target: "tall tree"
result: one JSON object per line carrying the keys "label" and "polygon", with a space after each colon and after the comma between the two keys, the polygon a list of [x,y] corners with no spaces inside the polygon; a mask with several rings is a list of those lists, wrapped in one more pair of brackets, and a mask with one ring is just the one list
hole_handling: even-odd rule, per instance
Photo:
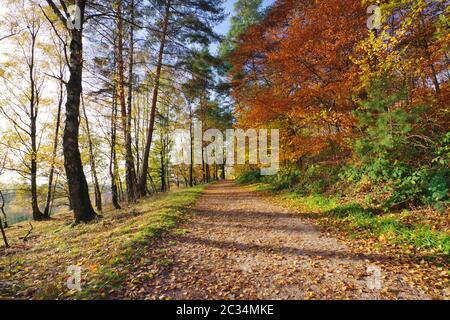
{"label": "tall tree", "polygon": [[54,133],[53,148],[51,158],[50,169],[49,174],[47,191],[46,204],[43,213],[46,218],[50,218],[52,200],[54,196],[54,192],[53,191],[56,186],[53,186],[54,182],[55,169],[56,165],[58,148],[59,144],[60,135],[61,121],[62,107],[64,99],[64,76],[65,72],[64,53],[63,43],[59,42],[56,44],[56,40],[54,42],[58,47],[57,53],[58,57],[57,57],[59,69],[59,73],[57,74],[58,82],[58,94],[57,111],[56,115]]}
{"label": "tall tree", "polygon": [[234,4],[234,12],[230,22],[230,29],[225,37],[220,44],[219,51],[220,56],[226,59],[232,52],[238,48],[240,37],[249,27],[256,24],[262,20],[264,16],[264,13],[262,8],[263,4],[263,0],[237,0]]}
{"label": "tall tree", "polygon": [[282,155],[287,161],[296,161],[307,155],[316,154],[327,148],[343,144],[344,133],[351,129],[353,122],[352,112],[357,106],[353,98],[353,88],[358,79],[353,76],[357,70],[351,59],[352,53],[356,52],[357,46],[367,35],[366,21],[367,17],[366,10],[359,1],[335,0],[324,2],[286,0],[277,2],[262,22],[249,28],[243,36],[241,45],[232,55],[233,68],[232,72],[233,96],[238,103],[236,110],[241,126],[264,126],[272,122],[283,129],[282,137],[285,151]]}
{"label": "tall tree", "polygon": [[27,64],[29,71],[30,92],[29,99],[30,136],[31,142],[31,158],[30,163],[31,185],[32,211],[33,219],[37,221],[45,219],[39,208],[37,189],[37,154],[38,150],[37,141],[37,120],[39,109],[39,103],[40,95],[36,78],[35,69],[37,37],[41,27],[41,22],[33,18],[30,24],[28,24],[27,28],[29,32],[31,43],[30,54],[27,60]]}
{"label": "tall tree", "polygon": [[125,86],[124,38],[125,34],[123,6],[123,0],[116,0],[114,6],[116,13],[117,38],[116,47],[117,71],[118,93],[121,113],[122,125],[124,135],[125,147],[126,186],[128,202],[132,203],[136,201],[137,197],[137,180],[132,145],[132,136],[131,132],[132,116],[132,83],[133,79],[134,29],[134,1],[130,5],[130,12],[131,18],[130,25],[129,62],[128,97],[126,97]]}
{"label": "tall tree", "polygon": [[[39,146],[38,117],[41,105],[44,85],[44,76],[41,70],[44,66],[39,57],[43,52],[40,48],[44,44],[39,40],[43,25],[42,19],[35,7],[29,7],[23,3],[16,6],[18,16],[16,23],[26,25],[24,31],[11,39],[13,48],[17,48],[16,54],[9,55],[11,59],[6,65],[6,73],[3,78],[5,86],[9,90],[3,90],[2,95],[9,103],[4,105],[0,104],[0,109],[7,121],[14,128],[9,140],[6,134],[1,143],[15,150],[15,158],[10,159],[13,164],[11,169],[29,181],[32,215],[34,220],[39,221],[45,218],[39,207],[38,194],[38,156]],[[17,165],[19,159],[22,166]],[[19,56],[22,61],[18,61]]]}
{"label": "tall tree", "polygon": [[200,44],[207,45],[212,41],[218,40],[217,35],[213,31],[212,25],[223,20],[223,10],[221,7],[221,0],[187,1],[175,0],[155,0],[153,3],[154,7],[159,8],[163,13],[158,23],[160,25],[159,40],[159,48],[158,52],[151,104],[150,117],[142,162],[142,166],[138,182],[140,196],[146,195],[146,181],[148,174],[149,162],[149,158],[153,140],[156,113],[157,109],[162,68],[165,63],[164,59],[166,52],[166,46],[170,51],[172,62],[176,62],[177,57],[182,57],[188,55],[190,51],[189,44]]}
{"label": "tall tree", "polygon": [[151,104],[150,119],[143,159],[142,169],[140,171],[140,175],[138,183],[139,191],[141,196],[145,196],[147,192],[147,181],[149,161],[150,152],[152,144],[155,121],[156,112],[160,83],[161,72],[163,63],[164,51],[167,39],[168,30],[169,26],[169,21],[171,13],[171,0],[166,0],[164,6],[164,13],[162,25],[162,30],[160,39],[160,43],[157,61],[155,79]]}
{"label": "tall tree", "polygon": [[69,193],[75,217],[75,223],[88,222],[95,218],[96,214],[92,206],[89,194],[89,190],[83,168],[79,146],[80,108],[80,103],[82,88],[83,62],[83,29],[85,18],[86,0],[75,0],[76,16],[69,19],[75,18],[75,24],[68,22],[69,13],[67,9],[68,3],[63,0],[59,1],[61,9],[55,4],[53,0],[46,0],[48,4],[65,28],[69,35],[70,39],[69,49],[70,55],[68,63],[68,67],[70,72],[70,78],[66,85],[67,99],[65,107],[66,115],[63,143],[64,161],[65,169],[68,182]]}
{"label": "tall tree", "polygon": [[84,101],[83,93],[82,92],[81,102],[87,138],[89,155],[89,159],[91,170],[92,180],[94,188],[95,205],[98,211],[102,211],[102,197],[98,178],[97,171],[96,157],[94,151],[94,145],[88,116],[86,111],[86,107]]}
{"label": "tall tree", "polygon": [[[202,124],[202,130],[205,131],[211,128],[217,128],[217,118],[211,116],[214,114],[210,111],[217,106],[211,99],[217,87],[217,68],[221,66],[219,59],[211,54],[206,46],[201,50],[193,51],[190,57],[183,62],[186,70],[189,74],[189,79],[183,85],[183,91],[187,100],[189,109],[191,140],[191,146],[193,145],[192,128],[194,114]],[[210,178],[210,170],[209,165],[205,160],[205,149],[206,145],[203,145],[202,168],[204,183],[209,182]],[[194,111],[194,105],[198,106]],[[194,170],[191,167],[191,172]]]}
{"label": "tall tree", "polygon": [[112,203],[115,209],[121,209],[119,202],[118,176],[117,155],[116,143],[117,121],[117,110],[116,87],[114,83],[112,94],[112,103],[111,122],[111,126],[110,130],[111,134],[110,143],[111,143],[110,150],[110,159],[109,170],[111,182]]}

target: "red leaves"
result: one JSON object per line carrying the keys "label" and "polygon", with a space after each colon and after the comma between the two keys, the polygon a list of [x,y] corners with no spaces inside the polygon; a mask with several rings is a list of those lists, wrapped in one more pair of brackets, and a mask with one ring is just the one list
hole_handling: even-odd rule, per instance
{"label": "red leaves", "polygon": [[241,46],[233,56],[233,94],[241,107],[238,113],[241,125],[260,123],[261,125],[275,121],[285,124],[291,129],[285,132],[287,141],[294,141],[301,137],[306,139],[291,150],[293,157],[310,152],[315,153],[326,147],[331,142],[338,143],[342,141],[337,132],[352,122],[351,112],[355,107],[352,97],[352,90],[355,80],[355,68],[349,59],[356,46],[367,35],[365,10],[358,1],[334,0],[313,2],[297,1],[278,1],[265,20],[252,28],[243,36]]}

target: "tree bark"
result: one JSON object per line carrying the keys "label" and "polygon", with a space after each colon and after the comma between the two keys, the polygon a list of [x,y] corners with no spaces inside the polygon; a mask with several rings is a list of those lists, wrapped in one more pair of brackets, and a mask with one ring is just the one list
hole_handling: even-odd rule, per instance
{"label": "tree bark", "polygon": [[118,172],[116,165],[117,161],[116,154],[116,121],[117,117],[116,94],[115,85],[113,91],[113,97],[111,119],[111,145],[110,164],[109,168],[111,180],[111,184],[112,202],[115,209],[121,209],[119,202],[118,190],[117,183],[117,177],[116,173]]}
{"label": "tree bark", "polygon": [[31,185],[31,194],[32,216],[35,221],[39,221],[44,219],[44,216],[40,210],[38,205],[37,182],[37,144],[36,140],[37,132],[37,128],[38,102],[39,97],[36,88],[36,84],[34,76],[35,70],[35,54],[36,40],[39,30],[34,23],[29,27],[31,38],[31,57],[28,66],[30,85],[30,100],[29,98],[30,106],[29,114],[30,122],[31,157],[30,165]]}
{"label": "tree bark", "polygon": [[[133,70],[133,53],[134,31],[132,25],[130,31],[130,54],[128,98],[128,105],[126,104],[125,95],[125,83],[123,49],[123,43],[124,29],[122,7],[122,1],[118,0],[116,3],[117,25],[117,53],[116,57],[117,61],[118,91],[121,109],[122,123],[124,136],[125,146],[126,183],[127,199],[129,203],[135,203],[137,199],[137,181],[134,158],[132,148],[131,124],[132,120],[132,92],[133,88],[132,84]],[[134,21],[134,3],[132,2],[131,15],[132,24]]]}
{"label": "tree bark", "polygon": [[[2,217],[0,215],[0,228],[4,242],[4,243],[7,249],[9,246],[4,228],[8,227],[7,226],[7,223],[2,221]],[[5,202],[2,191],[0,189],[0,198],[2,202],[0,206],[0,210],[3,215],[5,218],[6,220],[6,214],[4,210]]]}
{"label": "tree bark", "polygon": [[[67,92],[67,101],[65,106],[66,116],[63,142],[64,164],[68,182],[69,194],[73,208],[75,219],[75,223],[89,222],[96,218],[96,214],[91,203],[88,186],[83,169],[79,147],[79,134],[80,100],[82,89],[83,57],[82,27],[80,31],[75,28],[70,30],[70,54],[69,63],[70,77],[66,86]],[[86,1],[80,0],[76,2],[81,12],[81,21],[83,21]]]}
{"label": "tree bark", "polygon": [[3,218],[0,217],[0,219],[4,219],[3,223],[2,221],[1,223],[4,228],[8,228],[8,219],[6,213],[4,209],[5,205],[5,201],[4,196],[2,191],[0,189],[0,198],[2,202],[2,205],[0,206],[0,210],[3,216]]}
{"label": "tree bark", "polygon": [[222,180],[226,180],[226,168],[225,164],[222,164],[222,172],[221,174]]}
{"label": "tree bark", "polygon": [[[135,104],[136,115],[134,118],[135,144],[136,164],[136,177],[140,176],[139,175],[140,163],[140,144],[141,116],[140,99],[139,99],[133,103]],[[141,97],[138,93],[137,97],[141,99]]]}
{"label": "tree bark", "polygon": [[159,90],[161,73],[163,61],[165,45],[166,44],[170,15],[171,0],[166,0],[166,4],[162,31],[161,35],[160,46],[158,56],[157,66],[152,100],[150,120],[148,129],[146,142],[143,159],[142,168],[140,171],[140,175],[138,183],[138,189],[140,196],[144,197],[147,193],[146,181],[148,172],[149,160],[150,152],[152,144],[156,112]]}
{"label": "tree bark", "polygon": [[194,183],[193,179],[194,163],[194,134],[193,129],[194,131],[193,124],[193,117],[192,106],[193,105],[189,104],[190,128],[190,157],[189,176],[189,186],[193,188]]}
{"label": "tree bark", "polygon": [[46,201],[46,205],[43,213],[46,219],[50,218],[50,207],[52,200],[52,188],[54,176],[55,168],[55,163],[57,154],[59,135],[61,115],[62,110],[63,98],[63,84],[64,83],[60,82],[60,88],[57,115],[56,120],[55,131],[55,135],[53,143],[53,149],[51,166],[49,176],[47,194]]}
{"label": "tree bark", "polygon": [[165,152],[163,146],[160,153],[160,158],[161,166],[160,170],[161,170],[160,174],[161,182],[161,190],[162,192],[166,192],[167,191],[166,180],[166,173],[165,162],[165,158],[164,154]]}
{"label": "tree bark", "polygon": [[88,116],[87,115],[83,96],[81,97],[82,103],[82,107],[86,125],[86,132],[88,139],[89,156],[92,176],[94,186],[95,204],[98,211],[102,211],[102,199],[101,192],[97,175],[96,166],[96,161],[93,149],[93,145]]}
{"label": "tree bark", "polygon": [[4,243],[6,248],[9,248],[9,246],[5,231],[3,226],[3,222],[1,216],[0,219],[0,228],[2,235]]}

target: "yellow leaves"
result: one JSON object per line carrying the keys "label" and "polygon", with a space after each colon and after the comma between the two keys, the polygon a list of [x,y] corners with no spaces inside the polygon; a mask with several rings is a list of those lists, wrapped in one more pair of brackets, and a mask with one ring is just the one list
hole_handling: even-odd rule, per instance
{"label": "yellow leaves", "polygon": [[385,234],[381,234],[383,235],[380,235],[378,239],[379,241],[380,242],[384,244],[387,244],[389,241],[386,235]]}
{"label": "yellow leaves", "polygon": [[90,264],[89,269],[91,272],[96,272],[98,270],[99,266],[96,264],[92,265],[91,266]]}

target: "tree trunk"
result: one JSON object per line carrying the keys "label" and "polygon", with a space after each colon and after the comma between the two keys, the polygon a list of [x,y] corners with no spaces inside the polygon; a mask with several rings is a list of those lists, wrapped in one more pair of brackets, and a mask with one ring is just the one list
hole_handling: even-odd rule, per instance
{"label": "tree trunk", "polygon": [[189,176],[189,186],[192,187],[193,187],[194,183],[193,179],[194,163],[194,141],[193,124],[193,120],[192,107],[193,106],[189,105],[190,119],[190,157]]}
{"label": "tree trunk", "polygon": [[131,0],[130,7],[131,18],[130,31],[130,40],[129,63],[129,74],[128,78],[129,84],[128,83],[127,125],[126,148],[126,156],[127,168],[129,168],[129,176],[128,181],[131,192],[128,193],[129,200],[132,199],[132,202],[136,202],[138,196],[137,181],[137,176],[134,157],[132,148],[133,141],[131,132],[133,116],[132,111],[133,101],[133,97],[134,53],[134,33],[135,13],[135,9],[134,0]]}
{"label": "tree trunk", "polygon": [[102,211],[102,199],[101,192],[98,180],[96,168],[96,161],[93,148],[92,136],[91,135],[89,121],[87,115],[83,95],[82,98],[82,106],[83,114],[85,119],[86,127],[86,132],[88,139],[89,155],[92,177],[94,186],[95,204],[98,211]]}
{"label": "tree trunk", "polygon": [[150,120],[144,153],[142,167],[140,174],[138,186],[138,190],[141,196],[145,196],[147,192],[146,181],[148,172],[149,160],[150,152],[152,143],[155,120],[157,103],[158,99],[159,90],[161,73],[165,46],[169,23],[170,13],[171,0],[166,0],[166,5],[163,26],[160,43],[154,87],[152,100]]}
{"label": "tree trunk", "polygon": [[[140,166],[140,134],[141,126],[140,128],[141,122],[141,114],[140,103],[140,99],[138,99],[137,103],[135,100],[134,105],[135,103],[136,116],[134,117],[135,137],[135,144],[136,164],[136,177],[138,177],[140,173],[139,174]],[[141,97],[138,93],[137,97],[141,99]]]}
{"label": "tree trunk", "polygon": [[[0,189],[0,198],[2,202],[2,205],[0,206],[0,210],[3,216],[4,221],[0,224],[2,224],[4,228],[8,228],[8,221],[6,213],[4,209],[5,205],[5,200],[2,192]],[[0,218],[1,220],[1,216]]]}
{"label": "tree trunk", "polygon": [[222,180],[226,180],[226,168],[225,164],[222,164]]}
{"label": "tree trunk", "polygon": [[166,192],[167,191],[166,180],[166,173],[165,162],[164,149],[162,146],[160,154],[161,170],[160,174],[161,182],[161,190],[162,192]]}
{"label": "tree trunk", "polygon": [[207,162],[206,165],[206,183],[210,183],[211,181],[211,169],[209,164]]}
{"label": "tree trunk", "polygon": [[[35,158],[36,157],[36,153],[34,150],[36,145],[35,136],[34,139],[32,137],[33,143],[33,153],[31,163],[31,187],[32,207],[32,211],[33,219],[36,221],[40,221],[44,219],[44,216],[40,210],[38,204],[37,183],[37,162]],[[36,131],[32,129],[32,133],[33,131],[35,132]]]}
{"label": "tree trunk", "polygon": [[[122,1],[120,0],[116,2],[117,26],[117,53],[116,57],[117,61],[118,91],[121,110],[122,123],[125,143],[125,156],[126,178],[126,183],[127,199],[129,203],[135,203],[137,198],[137,180],[134,159],[132,148],[131,125],[132,119],[132,92],[133,88],[132,84],[133,70],[133,48],[134,34],[133,27],[131,27],[130,36],[130,57],[128,99],[128,106],[126,105],[125,96],[125,85],[123,49],[123,36],[124,32],[122,8]],[[134,20],[134,4],[132,4],[132,20]]]}
{"label": "tree trunk", "polygon": [[[8,227],[7,226],[7,223],[2,221],[2,217],[0,215],[0,228],[4,242],[5,245],[8,249],[9,247],[9,246],[4,228]],[[2,202],[0,208],[1,213],[2,213],[6,220],[6,214],[4,210],[5,202],[2,191],[0,189],[0,198]]]}
{"label": "tree trunk", "polygon": [[3,224],[2,218],[0,216],[0,228],[2,235],[4,243],[6,248],[9,248],[9,246],[6,235]]}
{"label": "tree trunk", "polygon": [[[69,194],[73,208],[75,219],[75,223],[89,222],[96,218],[96,214],[90,201],[88,185],[83,169],[79,147],[79,134],[80,100],[82,89],[83,53],[82,31],[75,28],[70,31],[70,64],[69,62],[70,77],[66,86],[67,92],[66,113],[66,117],[63,141],[64,164],[68,182]],[[81,12],[81,22],[84,18],[85,1],[77,1]]]}
{"label": "tree trunk", "polygon": [[[171,189],[170,169],[169,162],[169,158],[166,150],[166,166],[165,164],[166,170],[167,187],[167,191],[170,191]],[[169,139],[167,138],[166,142],[167,144],[167,149],[168,147],[168,143]]]}
{"label": "tree trunk", "polygon": [[53,149],[51,166],[49,176],[47,194],[46,201],[46,205],[43,213],[46,219],[50,218],[50,207],[52,200],[52,188],[54,176],[55,168],[55,164],[57,153],[58,146],[59,134],[61,115],[63,100],[63,84],[64,83],[60,82],[60,94],[58,103],[57,118],[56,116],[55,134],[53,144]]}
{"label": "tree trunk", "polygon": [[53,189],[51,200],[50,208],[49,212],[51,213],[53,209],[55,197],[57,184],[58,184],[59,172],[56,176],[56,179],[54,184]]}
{"label": "tree trunk", "polygon": [[36,85],[34,77],[35,67],[35,52],[37,32],[34,25],[30,27],[31,39],[31,54],[30,61],[28,65],[29,69],[30,89],[30,108],[29,112],[30,124],[31,152],[30,171],[31,177],[31,194],[32,216],[35,221],[39,221],[44,219],[44,216],[40,210],[38,205],[37,182],[37,145],[36,140],[37,130],[36,126],[38,110],[38,92],[36,92]]}
{"label": "tree trunk", "polygon": [[116,174],[118,170],[116,166],[117,161],[116,154],[116,121],[117,117],[116,94],[115,85],[113,91],[113,97],[111,119],[111,146],[110,161],[109,170],[111,179],[111,183],[112,203],[115,209],[121,209],[119,202],[118,190],[117,183],[117,176]]}

